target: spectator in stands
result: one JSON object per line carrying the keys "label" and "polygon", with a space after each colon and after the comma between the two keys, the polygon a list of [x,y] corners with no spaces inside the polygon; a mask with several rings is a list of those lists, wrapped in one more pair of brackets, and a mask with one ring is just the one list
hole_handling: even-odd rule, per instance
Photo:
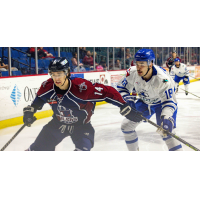
{"label": "spectator in stands", "polygon": [[82,61],[84,65],[89,66],[93,66],[93,57],[91,56],[91,52],[89,51],[87,51],[87,55],[83,58],[83,61]]}
{"label": "spectator in stands", "polygon": [[101,55],[101,61],[100,59],[99,65],[101,65],[105,71],[106,69],[107,71],[107,66],[106,62],[103,55],[102,57]]}
{"label": "spectator in stands", "polygon": [[115,67],[113,67],[113,60],[110,60],[109,65],[109,70],[121,70],[121,64],[119,59],[118,58],[115,62]]}
{"label": "spectator in stands", "polygon": [[[9,66],[5,64],[1,61],[1,57],[0,59],[0,71],[8,71],[8,68]],[[11,67],[11,71],[17,71],[19,70],[15,67]]]}
{"label": "spectator in stands", "polygon": [[[42,48],[44,47],[39,47],[37,48],[38,54],[38,59],[51,58],[56,58],[50,53],[48,53],[48,51],[44,49]],[[31,55],[31,57],[35,58],[35,47],[31,47],[28,51]]]}
{"label": "spectator in stands", "polygon": [[161,67],[162,63],[162,61],[158,53],[157,56],[157,65]]}
{"label": "spectator in stands", "polygon": [[78,71],[78,67],[76,67],[74,68],[74,72],[81,72],[86,72],[86,70],[84,66],[80,66],[79,69],[79,71]]}
{"label": "spectator in stands", "polygon": [[130,56],[128,55],[126,55],[125,66],[126,64],[126,68],[127,70],[130,66]]}
{"label": "spectator in stands", "polygon": [[181,59],[178,57],[177,56],[177,54],[175,50],[172,52],[172,57],[169,57],[166,62],[166,65],[169,69],[169,73],[171,70],[171,68],[174,64],[174,59],[177,58],[179,59],[181,63]]}
{"label": "spectator in stands", "polygon": [[130,49],[128,48],[126,48],[126,58],[128,55],[130,59],[131,57]]}
{"label": "spectator in stands", "polygon": [[[71,60],[72,62],[72,67],[77,67],[78,66],[77,53],[75,53],[77,52],[73,53],[73,56]],[[79,66],[83,66],[83,63],[79,63]]]}
{"label": "spectator in stands", "polygon": [[115,68],[113,69],[117,70],[121,70],[121,64],[119,59],[118,58],[115,62]]}
{"label": "spectator in stands", "polygon": [[102,65],[97,65],[96,67],[96,71],[104,71],[104,69]]}
{"label": "spectator in stands", "polygon": [[[116,57],[120,58],[124,58],[124,47],[117,47],[116,48],[117,54],[116,52]],[[121,49],[117,50],[119,48]]]}
{"label": "spectator in stands", "polygon": [[[97,59],[97,52],[95,52],[95,62]],[[94,56],[92,51],[91,55],[93,58],[94,60]]]}
{"label": "spectator in stands", "polygon": [[79,55],[80,59],[83,59],[87,53],[86,48],[87,47],[79,47]]}
{"label": "spectator in stands", "polygon": [[38,52],[42,51],[47,55],[43,57],[46,58],[56,58],[52,55],[54,54],[48,53],[48,51],[44,49],[42,48],[44,47],[38,47]]}

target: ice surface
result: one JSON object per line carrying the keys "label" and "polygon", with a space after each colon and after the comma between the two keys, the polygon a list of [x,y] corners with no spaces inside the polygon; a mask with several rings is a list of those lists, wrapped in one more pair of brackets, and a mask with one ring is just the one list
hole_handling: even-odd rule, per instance
{"label": "ice surface", "polygon": [[[127,148],[124,139],[123,135],[120,129],[122,121],[124,117],[119,114],[119,108],[114,106],[110,104],[99,105],[95,110],[95,113],[92,117],[92,124],[95,129],[95,142],[94,147],[91,151],[127,151]],[[186,96],[184,91],[180,89],[180,88],[184,89],[183,85],[179,86],[179,91],[177,97],[178,102],[178,106],[177,125],[176,132],[178,136],[200,149],[200,99],[190,94]],[[155,127],[147,123],[143,123],[138,126],[136,130],[138,135],[139,141],[139,145],[140,151],[167,151],[167,148],[160,135],[156,131]],[[38,120],[33,124],[31,128],[25,127],[24,129],[13,141],[5,150],[8,151],[22,151],[28,148],[32,144],[42,128],[46,123],[51,120],[51,117],[39,120]],[[18,125],[0,130],[0,148],[2,148],[6,143],[17,131],[22,125]],[[74,145],[72,142],[70,137],[66,137],[56,148],[56,151],[74,151]],[[200,96],[200,81],[191,83],[188,90],[198,96]],[[183,144],[183,149],[186,151],[194,151]],[[155,115],[150,119],[155,122]]]}

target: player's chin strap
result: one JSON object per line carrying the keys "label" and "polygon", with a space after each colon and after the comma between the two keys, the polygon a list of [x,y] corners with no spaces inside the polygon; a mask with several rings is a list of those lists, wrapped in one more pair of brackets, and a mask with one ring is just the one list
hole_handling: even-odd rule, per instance
{"label": "player's chin strap", "polygon": [[66,76],[65,80],[62,86],[64,85],[67,79],[68,78],[67,73],[65,70],[64,72]]}
{"label": "player's chin strap", "polygon": [[62,86],[64,85],[68,77],[66,71],[64,71],[66,76],[65,80]]}
{"label": "player's chin strap", "polygon": [[148,73],[150,69],[149,64],[148,62],[148,69],[145,75],[141,77],[145,77]]}
{"label": "player's chin strap", "polygon": [[62,87],[65,83],[67,79],[67,75],[65,79],[65,80],[62,86],[61,84]]}

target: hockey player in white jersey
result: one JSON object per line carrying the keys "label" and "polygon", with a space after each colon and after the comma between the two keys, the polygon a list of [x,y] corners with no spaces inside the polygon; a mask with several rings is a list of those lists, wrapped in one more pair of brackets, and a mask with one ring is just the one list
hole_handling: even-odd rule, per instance
{"label": "hockey player in white jersey", "polygon": [[[143,116],[150,119],[153,114],[157,114],[156,115],[157,124],[163,127],[163,129],[167,130],[174,133],[174,128],[176,128],[177,102],[175,94],[175,86],[174,82],[171,77],[167,74],[165,70],[159,67],[154,65],[155,57],[154,52],[150,49],[140,49],[135,55],[136,69],[132,69],[132,67],[128,69],[125,77],[118,82],[117,89],[120,93],[126,102],[127,102],[133,107],[140,111]],[[124,135],[127,146],[130,151],[135,151],[139,150],[138,141],[138,137],[135,130],[138,125],[143,122],[134,122],[127,119],[124,119],[121,126],[122,131]],[[159,132],[162,136],[170,152],[171,151],[182,151],[182,147],[180,143],[176,140],[170,136],[163,133],[164,132]],[[137,92],[140,98],[135,104],[134,100],[134,96],[129,94],[133,92]]]}
{"label": "hockey player in white jersey", "polygon": [[179,83],[183,78],[183,82],[185,87],[185,94],[188,95],[189,85],[190,84],[189,77],[189,70],[188,70],[186,65],[182,63],[179,62],[181,61],[177,58],[173,61],[175,62],[175,66],[174,64],[171,69],[170,76],[174,79],[175,83],[176,92],[178,92]]}

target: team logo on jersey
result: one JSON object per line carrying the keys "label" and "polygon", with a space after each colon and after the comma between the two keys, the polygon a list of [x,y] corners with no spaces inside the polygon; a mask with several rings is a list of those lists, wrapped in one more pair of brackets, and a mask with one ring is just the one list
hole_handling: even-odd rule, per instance
{"label": "team logo on jersey", "polygon": [[46,83],[49,81],[47,80],[42,83],[43,87],[45,87]]}
{"label": "team logo on jersey", "polygon": [[82,90],[87,90],[87,84],[86,86],[85,82],[84,82],[80,84],[79,87],[80,92],[84,91]]}
{"label": "team logo on jersey", "polygon": [[142,90],[139,94],[141,96],[145,97],[149,97],[149,96],[146,90]]}
{"label": "team logo on jersey", "polygon": [[128,82],[125,77],[123,81],[122,80],[122,84],[125,88],[128,83]]}
{"label": "team logo on jersey", "polygon": [[169,82],[168,81],[168,79],[163,79],[163,83]]}
{"label": "team logo on jersey", "polygon": [[74,117],[72,113],[73,111],[70,109],[66,109],[64,106],[58,105],[58,108],[57,109],[59,113],[59,114],[60,115],[56,114],[57,119],[61,122],[66,124],[70,124],[74,123],[78,121],[78,117]]}
{"label": "team logo on jersey", "polygon": [[51,105],[53,104],[57,104],[57,101],[53,99],[49,99],[48,98],[47,103]]}

